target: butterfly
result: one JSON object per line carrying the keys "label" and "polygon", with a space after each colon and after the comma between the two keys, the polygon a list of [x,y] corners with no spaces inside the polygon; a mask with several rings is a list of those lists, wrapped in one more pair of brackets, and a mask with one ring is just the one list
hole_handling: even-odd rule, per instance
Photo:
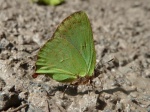
{"label": "butterfly", "polygon": [[93,39],[93,35],[91,26],[90,22],[86,13],[82,11],[79,11],[72,14],[68,17],[62,21],[62,23],[58,26],[51,39],[50,39],[43,45],[39,51],[37,56],[36,67],[36,74],[45,74],[49,76],[54,80],[61,82],[69,83],[73,85],[84,84],[88,83],[93,77],[96,60],[96,54]]}
{"label": "butterfly", "polygon": [[58,5],[64,2],[66,0],[32,0],[32,2],[35,2],[39,4],[50,5],[54,5],[52,6]]}

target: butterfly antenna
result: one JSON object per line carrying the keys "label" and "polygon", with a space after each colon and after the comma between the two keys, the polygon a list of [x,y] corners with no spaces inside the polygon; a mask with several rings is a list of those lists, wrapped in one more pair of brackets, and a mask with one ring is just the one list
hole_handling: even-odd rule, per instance
{"label": "butterfly antenna", "polygon": [[106,70],[111,68],[111,66],[107,66],[108,64],[112,63],[113,65],[112,66],[119,67],[119,60],[118,59],[114,57],[114,58],[111,59],[106,62],[103,63],[101,59],[96,65],[96,69],[99,69],[104,68]]}

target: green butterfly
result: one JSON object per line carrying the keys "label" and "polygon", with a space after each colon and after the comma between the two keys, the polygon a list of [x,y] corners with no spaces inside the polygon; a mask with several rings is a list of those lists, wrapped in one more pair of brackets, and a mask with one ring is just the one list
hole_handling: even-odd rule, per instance
{"label": "green butterfly", "polygon": [[47,41],[47,42],[40,50],[37,57],[36,68],[36,73],[41,74],[45,74],[49,76],[53,79],[59,82],[68,82],[75,85],[76,84],[84,84],[88,82],[92,77],[93,79],[93,74],[96,61],[96,56],[94,44],[93,39],[93,35],[91,25],[89,20],[87,16],[83,11],[79,11],[74,13],[65,19],[58,27],[52,37],[53,38]]}
{"label": "green butterfly", "polygon": [[66,0],[33,0],[31,1],[35,2],[47,5],[55,5],[53,6],[58,5],[64,2]]}

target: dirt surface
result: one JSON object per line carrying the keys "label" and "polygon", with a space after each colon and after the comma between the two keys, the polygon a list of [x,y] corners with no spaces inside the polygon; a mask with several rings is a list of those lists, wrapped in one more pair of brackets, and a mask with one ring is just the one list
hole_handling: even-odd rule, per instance
{"label": "dirt surface", "polygon": [[[53,6],[45,6],[34,4],[27,0],[0,0],[0,111],[23,112],[150,112],[150,0],[66,0],[65,3],[55,7]],[[35,79],[31,77],[34,73],[36,56],[39,49],[52,35],[58,25],[61,21],[72,13],[79,10],[84,10],[88,15],[92,25],[97,58],[97,66],[95,71],[99,71],[99,77],[93,79],[94,89],[90,86],[84,85],[79,85],[77,88],[73,87],[68,88],[64,97],[63,96],[63,92],[66,86],[66,85],[55,81],[43,75],[39,76]]]}

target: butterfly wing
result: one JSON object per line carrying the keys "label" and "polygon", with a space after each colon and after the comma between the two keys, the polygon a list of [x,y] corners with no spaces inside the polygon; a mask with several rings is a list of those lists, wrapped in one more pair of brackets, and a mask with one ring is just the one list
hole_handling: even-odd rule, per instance
{"label": "butterfly wing", "polygon": [[36,73],[43,73],[47,74],[55,80],[60,81],[71,81],[75,79],[79,76],[83,77],[86,75],[91,75],[93,72],[95,64],[95,53],[94,46],[93,42],[92,31],[89,20],[88,19],[85,13],[80,11],[73,14],[64,20],[56,30],[52,38],[53,39],[48,40],[46,44],[42,47],[38,54],[38,58],[36,64],[37,68]]}
{"label": "butterfly wing", "polygon": [[[62,79],[63,76],[66,75],[66,81],[69,78],[72,79],[72,78],[75,79],[77,78],[77,74],[85,74],[86,70],[86,65],[84,61],[81,57],[81,56],[78,52],[67,40],[63,38],[60,38],[56,37],[58,38],[53,38],[53,39],[48,41],[42,48],[39,52],[38,57],[37,64],[36,62],[37,68],[36,74],[37,73],[44,73],[49,75],[53,77],[52,78],[58,81],[62,80]],[[62,78],[61,76],[60,78],[56,78],[58,74],[61,74]],[[67,78],[67,76],[71,76],[70,77]],[[64,78],[63,79],[65,80]]]}
{"label": "butterfly wing", "polygon": [[[67,19],[61,23],[59,27],[56,31],[54,35],[54,37],[60,37],[64,38],[72,44],[78,51],[82,56],[82,57],[85,61],[86,62],[87,70],[85,75],[89,75],[91,76],[94,70],[96,59],[96,55],[94,45],[93,39],[93,35],[91,25],[89,20],[85,12],[80,11],[78,12],[77,12],[67,18],[65,18]],[[68,20],[69,18],[69,21],[66,20]]]}

